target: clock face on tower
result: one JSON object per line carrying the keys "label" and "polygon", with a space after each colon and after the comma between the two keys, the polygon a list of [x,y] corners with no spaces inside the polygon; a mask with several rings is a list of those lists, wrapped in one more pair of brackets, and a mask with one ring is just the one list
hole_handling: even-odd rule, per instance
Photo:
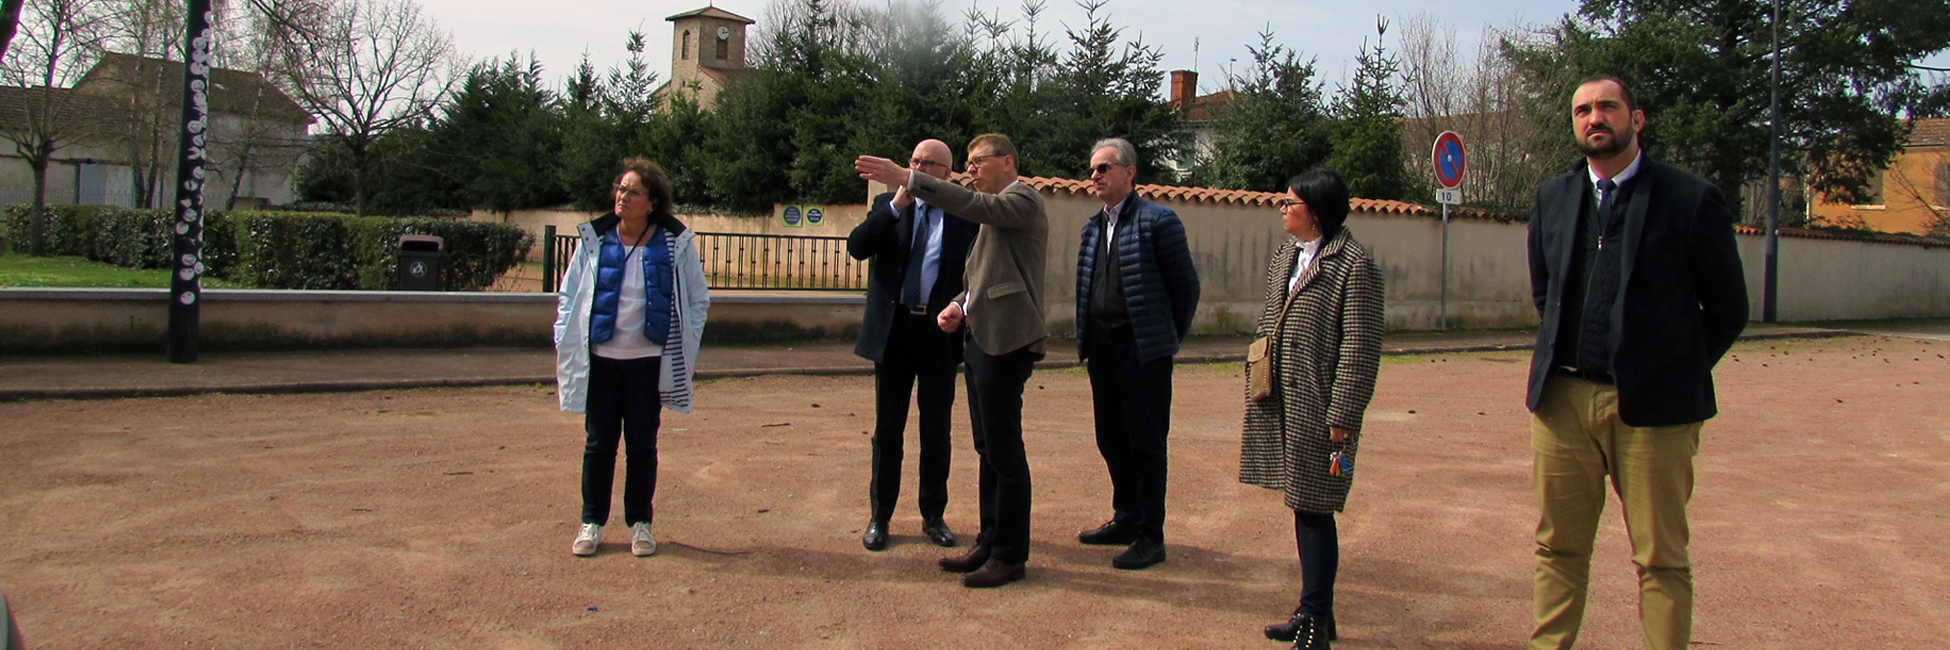
{"label": "clock face on tower", "polygon": [[721,40],[728,40],[730,33],[729,27],[721,26],[717,28],[717,38]]}

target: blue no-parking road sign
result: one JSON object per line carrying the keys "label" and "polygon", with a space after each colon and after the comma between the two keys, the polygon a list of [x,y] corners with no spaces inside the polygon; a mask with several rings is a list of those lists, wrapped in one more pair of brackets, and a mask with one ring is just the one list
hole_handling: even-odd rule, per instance
{"label": "blue no-parking road sign", "polygon": [[1445,131],[1435,141],[1433,153],[1433,161],[1437,179],[1443,188],[1455,188],[1460,185],[1465,169],[1466,157],[1463,145],[1459,135],[1452,131]]}

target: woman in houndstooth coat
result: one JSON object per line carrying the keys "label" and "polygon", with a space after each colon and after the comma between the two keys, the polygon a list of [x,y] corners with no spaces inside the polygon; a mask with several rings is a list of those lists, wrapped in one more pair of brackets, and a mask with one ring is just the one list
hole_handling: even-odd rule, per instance
{"label": "woman in houndstooth coat", "polygon": [[1249,484],[1283,492],[1285,505],[1293,511],[1303,579],[1301,601],[1287,622],[1267,627],[1265,635],[1305,650],[1325,649],[1334,636],[1332,589],[1338,562],[1338,542],[1333,513],[1343,510],[1351,484],[1364,412],[1374,392],[1383,335],[1383,281],[1375,262],[1343,225],[1349,210],[1349,193],[1338,173],[1317,168],[1294,178],[1279,205],[1285,230],[1294,237],[1279,248],[1268,269],[1266,301],[1256,335],[1272,337],[1273,393],[1262,400],[1248,401],[1243,432],[1240,480]]}

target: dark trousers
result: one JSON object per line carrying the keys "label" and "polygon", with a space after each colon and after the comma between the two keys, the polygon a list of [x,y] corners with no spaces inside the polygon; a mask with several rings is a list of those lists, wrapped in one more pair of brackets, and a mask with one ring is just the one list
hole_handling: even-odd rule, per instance
{"label": "dark trousers", "polygon": [[1173,360],[1169,357],[1139,364],[1137,346],[1126,331],[1122,336],[1092,328],[1086,365],[1092,391],[1097,446],[1107,466],[1112,485],[1113,522],[1136,528],[1152,541],[1163,543],[1168,468],[1167,450],[1172,394]]}
{"label": "dark trousers", "polygon": [[1333,601],[1333,588],[1338,568],[1338,537],[1334,514],[1305,513],[1295,510],[1295,532],[1302,572],[1302,592],[1299,609],[1300,613],[1328,622],[1331,628]]}
{"label": "dark trousers", "polygon": [[901,312],[895,314],[882,363],[876,364],[876,425],[872,446],[872,474],[870,493],[873,520],[886,521],[892,516],[899,496],[905,425],[908,419],[909,395],[914,393],[919,412],[919,466],[918,505],[923,519],[940,519],[945,511],[952,453],[950,432],[957,360],[952,346],[960,344],[959,336],[942,332],[931,317]]}
{"label": "dark trousers", "polygon": [[661,357],[627,360],[615,360],[591,355],[589,385],[585,417],[586,441],[582,471],[583,523],[605,524],[608,519],[619,437],[627,450],[627,471],[624,483],[625,524],[651,523],[658,465],[657,438],[661,415],[658,378],[663,364]]}
{"label": "dark trousers", "polygon": [[1023,348],[994,357],[985,352],[969,337],[965,347],[966,379],[975,449],[980,457],[979,479],[981,528],[976,544],[990,547],[992,559],[1017,564],[1026,562],[1029,555],[1031,495],[1031,478],[1024,447],[1021,419],[1023,387],[1033,372],[1033,363],[1042,356]]}

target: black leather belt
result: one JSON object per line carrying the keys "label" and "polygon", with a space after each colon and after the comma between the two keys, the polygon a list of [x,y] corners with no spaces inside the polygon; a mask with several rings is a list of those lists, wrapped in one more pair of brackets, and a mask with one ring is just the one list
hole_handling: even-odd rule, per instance
{"label": "black leather belt", "polygon": [[925,316],[929,315],[929,311],[926,305],[912,307],[906,306],[900,306],[900,308],[909,314],[916,315]]}
{"label": "black leather belt", "polygon": [[1596,383],[1611,385],[1616,384],[1611,374],[1600,371],[1580,369],[1567,366],[1558,366],[1555,371],[1560,374]]}

